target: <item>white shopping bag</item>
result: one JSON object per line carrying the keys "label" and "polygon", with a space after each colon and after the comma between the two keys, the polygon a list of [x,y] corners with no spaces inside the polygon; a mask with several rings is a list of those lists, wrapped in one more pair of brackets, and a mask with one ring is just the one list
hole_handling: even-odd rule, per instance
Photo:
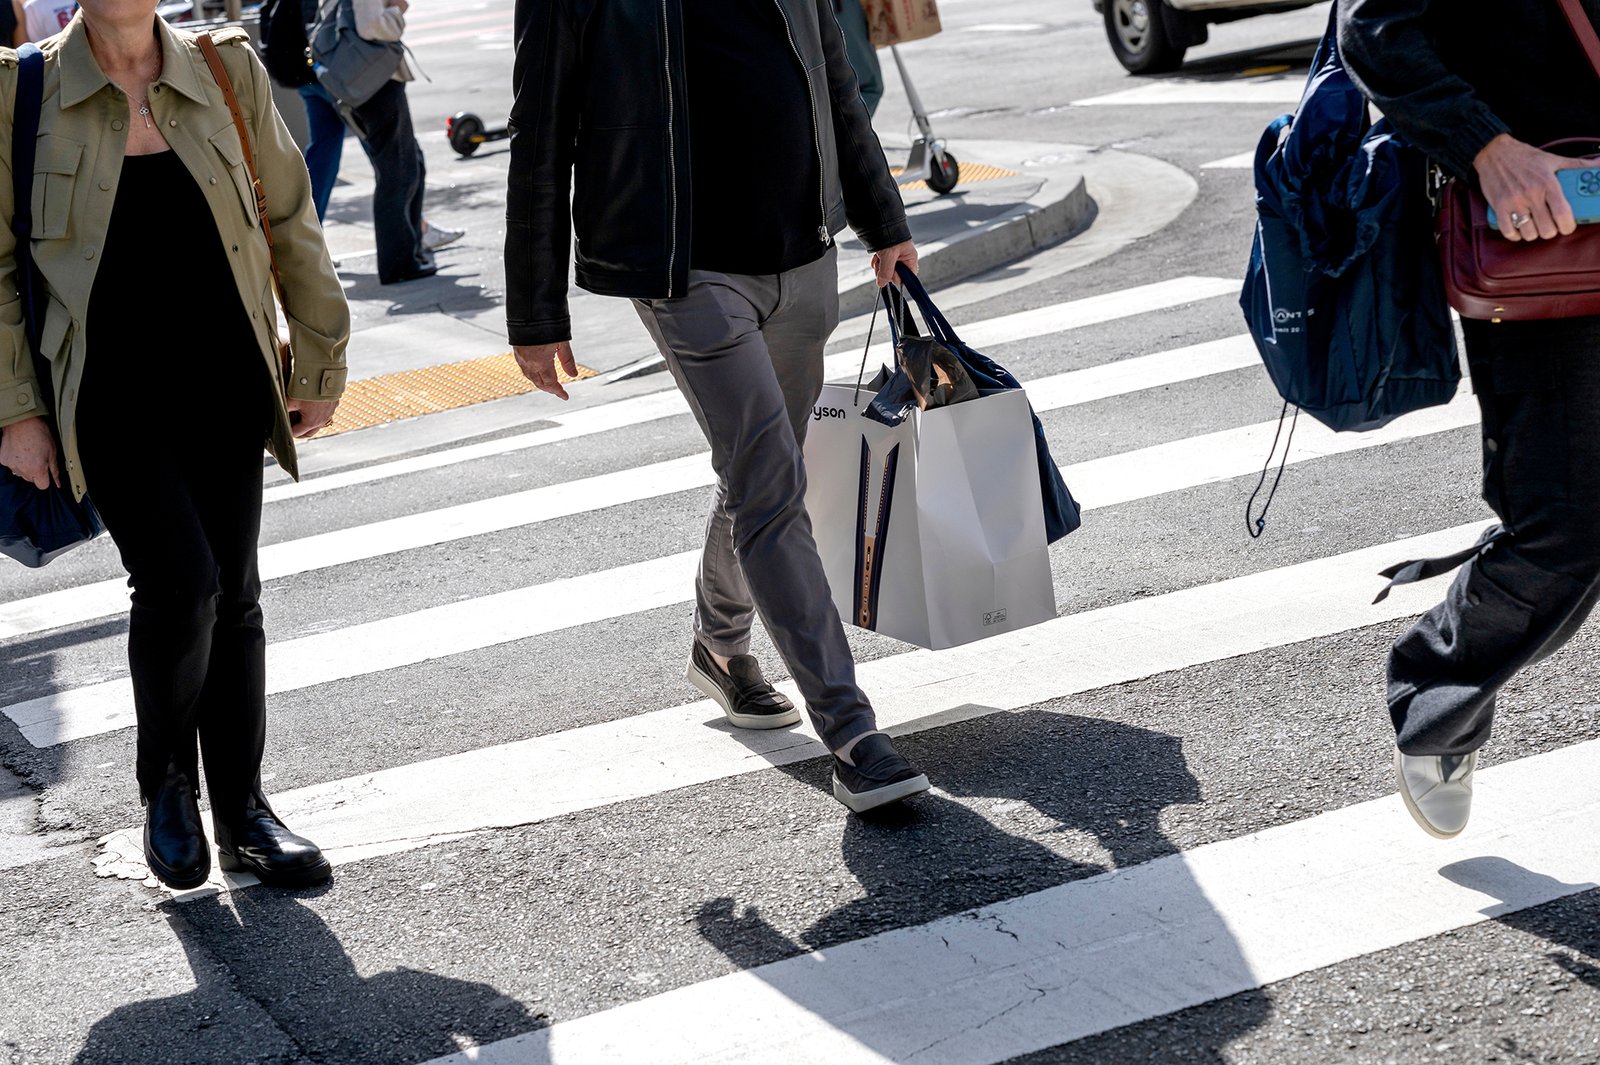
{"label": "white shopping bag", "polygon": [[860,415],[873,393],[847,385],[824,385],[804,445],[808,480],[807,508],[835,604],[845,621],[931,650],[952,647],[1054,619],[1056,611],[1030,410],[1024,391],[1014,390],[912,414],[894,428]]}

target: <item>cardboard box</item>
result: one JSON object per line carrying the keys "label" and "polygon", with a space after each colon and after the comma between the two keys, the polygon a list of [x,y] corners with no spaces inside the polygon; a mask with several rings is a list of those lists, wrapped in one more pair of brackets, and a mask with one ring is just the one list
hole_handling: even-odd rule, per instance
{"label": "cardboard box", "polygon": [[930,37],[939,33],[942,28],[935,0],[860,0],[866,17],[873,47],[880,48]]}

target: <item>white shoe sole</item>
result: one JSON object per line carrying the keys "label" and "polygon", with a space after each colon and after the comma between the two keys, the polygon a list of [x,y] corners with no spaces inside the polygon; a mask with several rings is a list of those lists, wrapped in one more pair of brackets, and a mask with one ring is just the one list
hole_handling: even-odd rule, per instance
{"label": "white shoe sole", "polygon": [[914,795],[930,790],[930,783],[924,774],[889,786],[861,794],[851,793],[843,784],[836,773],[832,779],[832,787],[835,798],[853,812],[859,814],[900,801]]}
{"label": "white shoe sole", "polygon": [[1407,810],[1415,822],[1428,834],[1434,838],[1442,840],[1448,840],[1458,837],[1466,826],[1454,832],[1444,832],[1432,824],[1424,815],[1414,800],[1405,780],[1401,752],[1396,748],[1394,763],[1399,792]]}
{"label": "white shoe sole", "polygon": [[691,657],[686,670],[685,679],[721,707],[727,720],[733,727],[749,730],[771,730],[790,727],[799,724],[801,718],[798,708],[792,708],[788,713],[765,715],[745,715],[734,711],[719,685],[696,666]]}

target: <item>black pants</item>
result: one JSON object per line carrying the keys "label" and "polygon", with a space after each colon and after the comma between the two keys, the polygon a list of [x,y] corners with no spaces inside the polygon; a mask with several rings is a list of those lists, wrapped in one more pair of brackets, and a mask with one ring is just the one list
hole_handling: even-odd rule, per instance
{"label": "black pants", "polygon": [[141,386],[122,363],[88,360],[77,422],[81,457],[90,492],[129,573],[132,595],[128,650],[137,721],[137,779],[143,797],[157,790],[172,759],[196,781],[197,743],[203,753],[208,792],[218,817],[241,811],[258,787],[265,735],[265,647],[257,556],[263,489],[263,446],[268,422],[266,368],[252,345],[247,351],[206,350],[206,358],[217,368],[193,416],[173,433],[138,396]]}
{"label": "black pants", "polygon": [[1460,571],[1446,598],[1397,642],[1390,657],[1388,699],[1401,750],[1414,755],[1466,754],[1488,740],[1498,690],[1521,669],[1556,652],[1575,634],[1600,598],[1600,317],[1542,322],[1464,322],[1472,380],[1483,414],[1484,496],[1502,524],[1487,535],[1488,545]]}
{"label": "black pants", "polygon": [[384,284],[402,280],[432,265],[434,256],[422,247],[423,203],[426,177],[424,154],[416,139],[404,83],[390,80],[374,97],[354,111],[363,132],[362,143],[377,176],[373,204],[379,280]]}

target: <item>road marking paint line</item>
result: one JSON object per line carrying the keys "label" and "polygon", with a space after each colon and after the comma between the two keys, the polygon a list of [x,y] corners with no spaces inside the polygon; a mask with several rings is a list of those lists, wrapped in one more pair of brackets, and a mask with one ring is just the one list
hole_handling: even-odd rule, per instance
{"label": "road marking paint line", "polygon": [[1271,77],[1241,81],[1204,81],[1178,78],[1159,81],[1139,87],[1074,101],[1072,106],[1151,106],[1185,104],[1297,104],[1301,98],[1304,88],[1304,79],[1285,77]]}
{"label": "road marking paint line", "polygon": [[[289,691],[324,682],[374,673],[686,601],[691,591],[688,576],[675,594],[654,567],[666,573],[691,572],[682,561],[696,553],[682,554],[422,610],[268,646],[268,691]],[[1088,511],[1249,474],[1258,469],[1278,424],[1272,421],[1064,467],[1062,473]],[[122,678],[42,696],[3,708],[32,745],[47,746],[134,725],[130,682]],[[1308,430],[1288,464],[1376,447],[1472,424],[1477,419],[1477,407],[1463,391],[1451,406],[1419,412],[1368,434],[1334,434],[1319,426]],[[691,460],[674,460],[679,478],[693,478]],[[505,610],[556,612],[531,615],[500,621]],[[360,528],[339,546],[351,551],[360,538]],[[634,470],[621,478],[637,491],[641,486]],[[435,635],[440,625],[451,626],[446,639]]]}
{"label": "road marking paint line", "polygon": [[[1482,525],[1474,524],[1057,619],[1035,627],[944,652],[912,651],[859,665],[860,684],[872,697],[880,725],[902,734],[965,717],[976,717],[1416,615],[1438,599],[1437,581],[1399,587],[1382,605],[1369,602],[1384,583],[1377,570],[1402,559],[1441,555],[1473,541]],[[816,757],[825,753],[808,724],[791,731],[729,733],[714,702],[703,701],[293,790],[271,798],[274,806],[292,825],[320,843],[337,864],[382,845],[391,852],[425,846],[435,838],[522,825]],[[138,854],[137,843],[119,842],[115,833],[106,845]],[[693,564],[693,552],[676,559],[687,571]],[[395,825],[404,825],[410,839],[396,839]],[[797,699],[792,681],[778,686]]]}
{"label": "road marking paint line", "polygon": [[[700,552],[691,551],[645,562],[453,603],[269,645],[267,652],[267,690],[270,695],[402,667],[507,643],[617,616],[617,604],[625,601],[631,612],[684,602],[690,594]],[[125,677],[58,693],[8,707],[5,712],[34,746],[49,746],[133,725],[132,683]]]}
{"label": "road marking paint line", "polygon": [[[676,390],[667,390],[552,417],[556,427],[373,465],[267,489],[264,499],[268,504],[528,449],[689,412]],[[960,327],[963,339],[976,347],[1029,338],[1172,308],[1239,291],[1237,279],[1186,276],[1005,316]],[[859,352],[834,355],[825,362],[827,380],[855,377],[862,358]],[[884,362],[889,348],[885,343],[870,356]]]}
{"label": "road marking paint line", "polygon": [[440,1059],[433,1065],[507,1065],[529,1061],[566,1065],[648,1060],[656,1065],[742,1061],[988,1065],[1258,988],[1344,961],[1413,943],[1577,893],[1600,883],[1600,795],[1592,771],[1600,740],[1486,769],[1479,775],[1474,823],[1466,835],[1444,844],[1423,838],[1393,795],[933,921],[692,985]]}
{"label": "road marking paint line", "polygon": [[1201,170],[1224,169],[1253,169],[1256,156],[1256,152],[1252,150],[1206,163],[1201,166]]}
{"label": "road marking paint line", "polygon": [[[1266,459],[1280,425],[1275,420],[1166,443],[1062,468],[1063,478],[1086,509],[1097,509],[1214,483],[1258,471]],[[1416,411],[1378,430],[1365,433],[1337,433],[1307,418],[1297,429],[1287,464],[1292,466],[1331,456],[1362,451],[1478,424],[1481,410],[1465,384],[1451,404]]]}
{"label": "road marking paint line", "polygon": [[[262,580],[271,580],[404,551],[525,526],[552,519],[707,486],[714,483],[708,452],[682,458],[330,532],[265,547],[259,552]],[[1257,362],[1250,338],[1241,336],[1057,375],[1028,383],[1027,390],[1036,410],[1047,411],[1243,368]],[[127,608],[128,582],[119,577],[0,604],[0,640],[119,614]]]}

